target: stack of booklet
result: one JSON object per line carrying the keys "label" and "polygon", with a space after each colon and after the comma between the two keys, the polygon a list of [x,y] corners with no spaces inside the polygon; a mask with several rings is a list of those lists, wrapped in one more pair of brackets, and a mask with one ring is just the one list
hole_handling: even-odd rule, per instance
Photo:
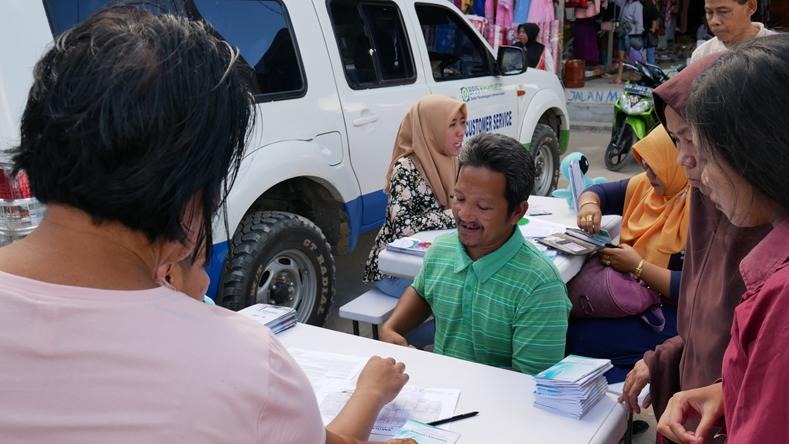
{"label": "stack of booklet", "polygon": [[431,245],[431,241],[424,241],[410,237],[404,237],[387,244],[386,248],[391,251],[420,256],[424,256],[425,253]]}
{"label": "stack of booklet", "polygon": [[585,415],[605,394],[607,390],[607,382],[603,374],[613,367],[609,359],[596,359],[570,355],[558,363],[535,376],[536,387],[534,407],[579,419]]}
{"label": "stack of booklet", "polygon": [[296,312],[293,308],[259,303],[242,309],[238,313],[250,318],[264,325],[270,329],[272,333],[276,334],[293,326],[296,324]]}

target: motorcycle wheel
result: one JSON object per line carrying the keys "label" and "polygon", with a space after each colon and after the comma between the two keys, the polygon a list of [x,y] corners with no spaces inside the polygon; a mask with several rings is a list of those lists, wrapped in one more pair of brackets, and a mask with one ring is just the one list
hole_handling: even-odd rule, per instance
{"label": "motorcycle wheel", "polygon": [[631,150],[633,144],[635,140],[635,135],[632,129],[629,125],[624,125],[618,133],[609,144],[604,155],[604,160],[606,168],[611,171],[619,171],[627,164],[632,157]]}

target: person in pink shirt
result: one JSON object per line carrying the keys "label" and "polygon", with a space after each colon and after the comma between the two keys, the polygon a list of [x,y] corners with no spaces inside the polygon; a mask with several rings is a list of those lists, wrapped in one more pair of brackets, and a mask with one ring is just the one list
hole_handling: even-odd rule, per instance
{"label": "person in pink shirt", "polygon": [[[715,204],[735,226],[744,227],[771,224],[773,228],[740,263],[740,270],[745,286],[745,292],[734,314],[730,341],[723,358],[722,381],[708,386],[674,394],[660,419],[658,429],[666,437],[679,443],[700,443],[714,435],[726,435],[731,443],[783,442],[789,434],[789,424],[786,420],[785,408],[789,400],[789,372],[789,355],[785,351],[789,338],[789,185],[789,127],[786,122],[783,105],[789,97],[784,81],[789,77],[789,35],[779,34],[752,40],[724,55],[702,75],[692,91],[687,114],[693,130],[694,145],[698,146],[702,182]],[[686,430],[686,420],[699,420],[696,430]],[[771,91],[772,100],[762,101],[763,91]],[[725,430],[721,430],[721,417],[725,417]]]}
{"label": "person in pink shirt", "polygon": [[324,427],[314,393],[304,373],[268,329],[229,310],[197,303],[180,293],[157,283],[156,272],[162,265],[182,261],[199,245],[207,247],[197,255],[210,258],[212,221],[236,175],[253,118],[254,99],[248,88],[249,72],[235,48],[218,39],[205,24],[166,14],[156,15],[144,7],[118,6],[101,11],[57,38],[34,69],[34,81],[22,119],[20,144],[12,150],[15,171],[25,171],[34,194],[48,206],[44,220],[30,236],[0,249],[0,438],[3,443],[356,443],[366,440],[380,409],[397,395],[408,379],[403,363],[373,356],[359,376],[355,391],[336,419]]}

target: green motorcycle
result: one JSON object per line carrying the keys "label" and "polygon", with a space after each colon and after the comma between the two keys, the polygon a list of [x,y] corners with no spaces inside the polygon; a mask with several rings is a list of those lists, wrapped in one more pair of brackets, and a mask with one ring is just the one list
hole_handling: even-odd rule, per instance
{"label": "green motorcycle", "polygon": [[636,61],[632,63],[624,63],[625,69],[637,72],[641,78],[635,83],[628,83],[624,85],[624,91],[614,104],[614,124],[612,130],[612,137],[604,156],[604,161],[607,169],[611,171],[617,171],[623,168],[632,157],[631,150],[634,143],[643,138],[658,125],[659,121],[654,111],[654,103],[652,97],[652,89],[668,80],[668,76],[657,66]]}

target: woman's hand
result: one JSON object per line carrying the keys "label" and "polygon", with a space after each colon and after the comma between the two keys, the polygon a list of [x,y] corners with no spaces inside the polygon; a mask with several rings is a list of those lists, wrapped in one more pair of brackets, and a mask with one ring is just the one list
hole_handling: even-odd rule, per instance
{"label": "woman's hand", "polygon": [[[710,434],[712,428],[724,414],[722,384],[718,383],[709,386],[677,393],[670,399],[666,408],[658,423],[658,431],[667,438],[680,444],[689,443],[702,443]],[[686,431],[683,424],[690,418],[700,418],[699,425],[695,431]]]}
{"label": "woman's hand", "polygon": [[[649,369],[644,360],[642,359],[637,362],[632,370],[628,373],[624,383],[623,392],[619,397],[618,402],[625,402],[628,407],[636,413],[640,413],[640,407],[638,403],[638,397],[645,386],[649,383],[650,379]],[[647,395],[642,406],[646,409],[651,403],[651,395]]]}
{"label": "woman's hand", "polygon": [[578,211],[577,222],[579,228],[591,234],[595,234],[599,232],[601,228],[601,219],[602,215],[600,207],[596,200],[591,200],[587,198],[587,200],[579,199],[580,204],[583,205]]}
{"label": "woman's hand", "polygon": [[405,364],[401,362],[397,362],[394,358],[382,358],[378,356],[372,356],[361,372],[358,379],[354,396],[371,396],[378,402],[379,408],[383,406],[394,399],[409,379],[409,375],[405,371]]}
{"label": "woman's hand", "polygon": [[633,272],[642,259],[638,252],[634,248],[627,244],[621,244],[616,248],[604,248],[599,250],[600,258],[603,264],[607,266],[610,266],[616,270],[623,273]]}

